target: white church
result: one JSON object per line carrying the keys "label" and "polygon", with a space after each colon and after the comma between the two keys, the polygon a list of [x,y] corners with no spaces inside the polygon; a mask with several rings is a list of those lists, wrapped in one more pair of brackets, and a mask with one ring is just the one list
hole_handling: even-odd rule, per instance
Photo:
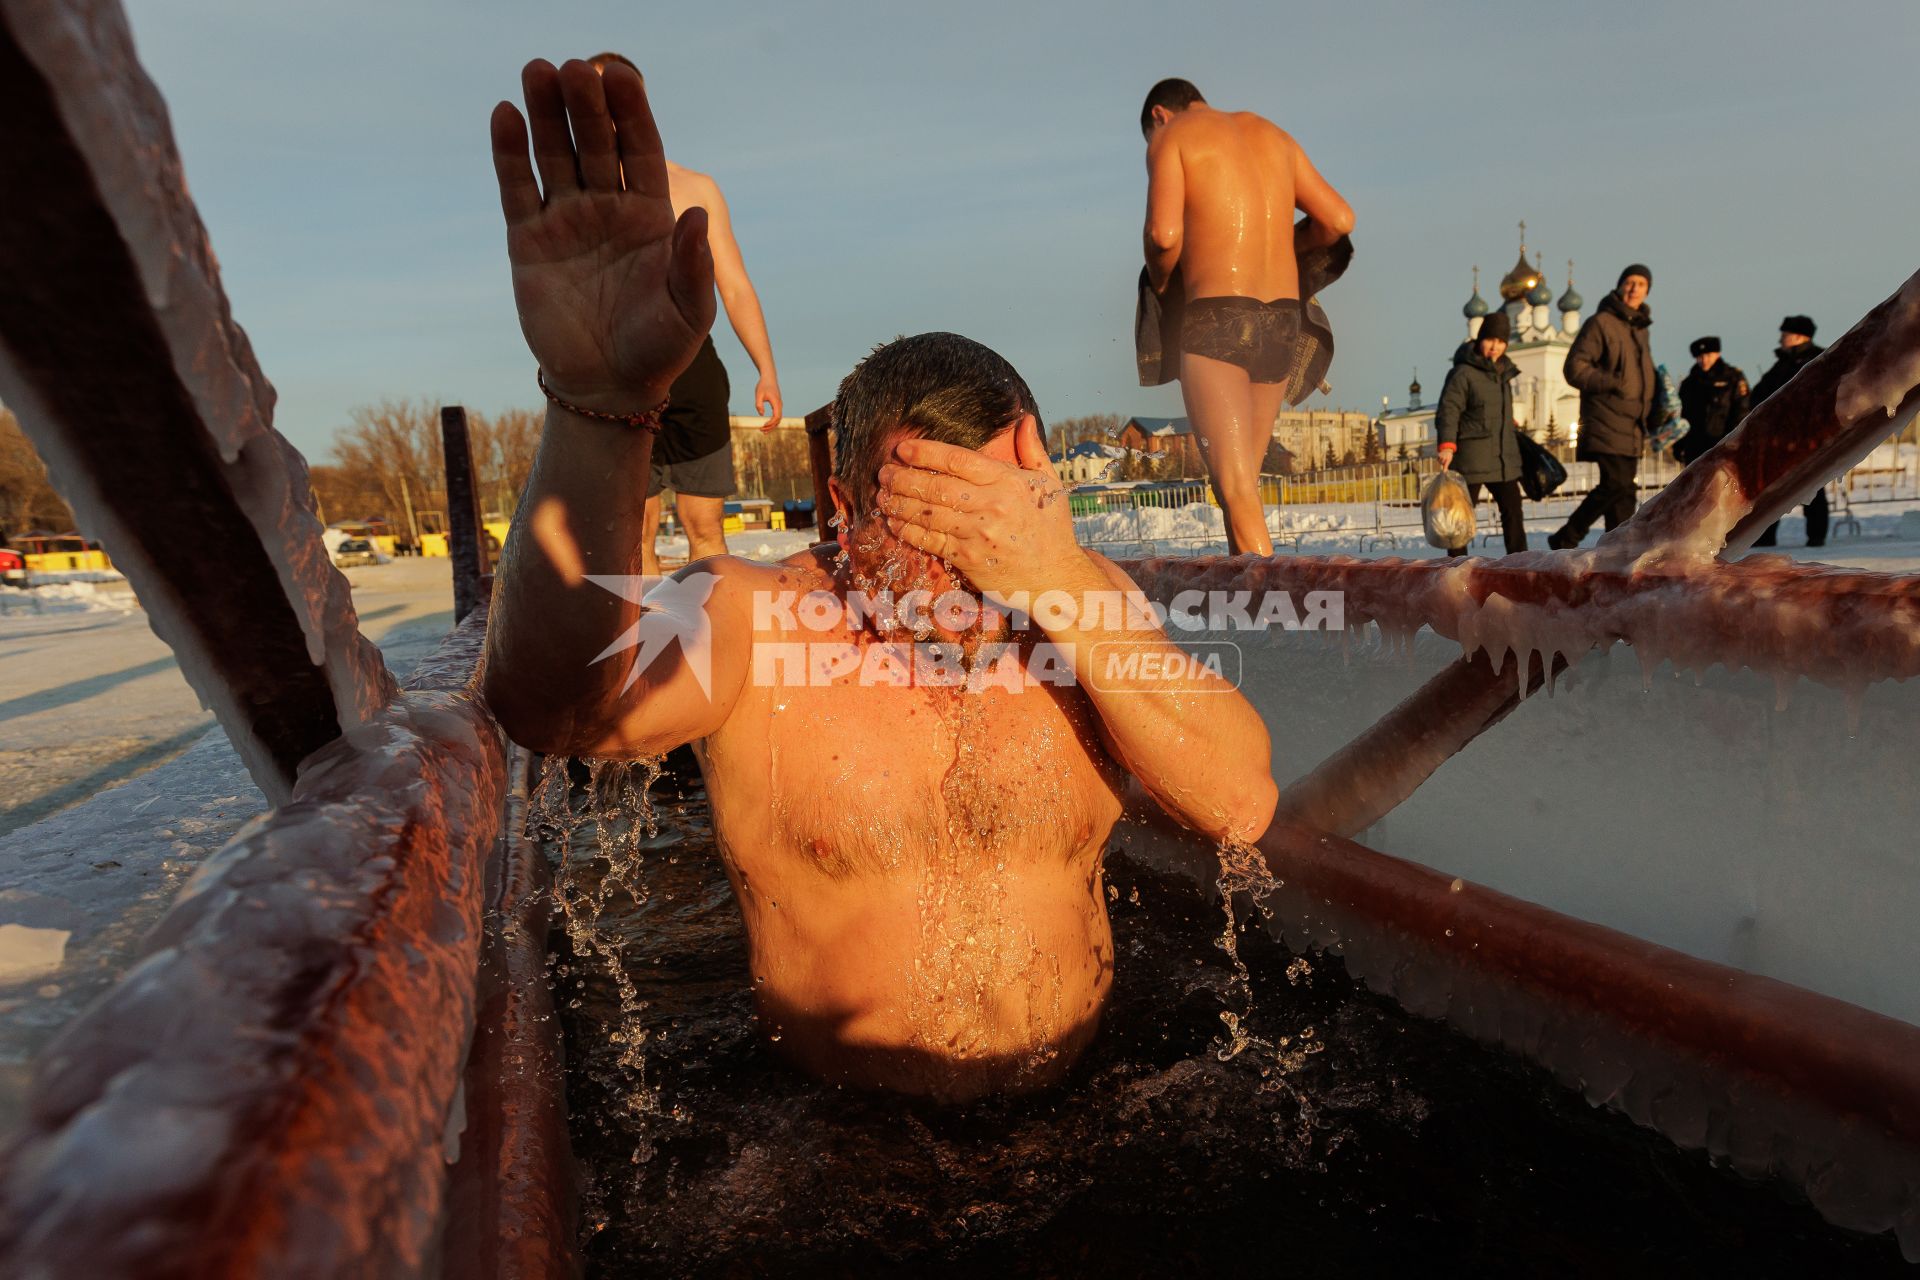
{"label": "white church", "polygon": [[[1529,264],[1522,222],[1519,260],[1497,287],[1513,329],[1507,355],[1520,370],[1514,385],[1514,414],[1519,427],[1543,443],[1573,445],[1578,435],[1578,392],[1565,381],[1563,365],[1580,323],[1583,300],[1572,285],[1572,264],[1569,260],[1567,289],[1555,303],[1537,258]],[[1435,418],[1439,389],[1436,385],[1433,404],[1426,401],[1416,372],[1405,407],[1392,408],[1383,397],[1381,421],[1388,458],[1431,456],[1435,450]],[[1483,319],[1491,310],[1478,291],[1479,268],[1475,266],[1473,293],[1462,309],[1468,341],[1476,337]]]}

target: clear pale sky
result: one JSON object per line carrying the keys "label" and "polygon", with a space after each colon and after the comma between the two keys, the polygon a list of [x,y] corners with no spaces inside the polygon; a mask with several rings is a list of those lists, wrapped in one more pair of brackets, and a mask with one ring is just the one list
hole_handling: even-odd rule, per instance
{"label": "clear pale sky", "polygon": [[[1520,217],[1558,295],[1569,256],[1590,310],[1630,260],[1652,265],[1655,356],[1678,369],[1690,338],[1710,331],[1757,378],[1785,312],[1810,313],[1830,341],[1920,265],[1920,145],[1914,141],[1920,3],[1489,4],[1063,3],[668,5],[339,0],[298,6],[243,0],[128,0],[142,60],[167,97],[193,192],[218,252],[234,309],[280,393],[278,426],[316,461],[353,405],[409,395],[489,410],[539,402],[514,316],[486,139],[491,104],[516,93],[521,62],[619,49],[643,66],[670,156],[719,179],[765,308],[790,412],[816,408],[863,352],[898,333],[950,328],[995,346],[1025,373],[1049,419],[1096,412],[1179,414],[1177,389],[1136,386],[1130,334],[1145,190],[1139,102],[1157,77],[1185,75],[1219,107],[1258,110],[1292,131],[1357,211],[1355,267],[1324,298],[1339,340],[1327,403],[1367,409],[1402,400],[1415,364],[1432,395],[1462,329],[1470,266],[1481,265],[1484,296],[1514,261]],[[718,338],[740,413],[750,412],[751,365],[722,322]]]}

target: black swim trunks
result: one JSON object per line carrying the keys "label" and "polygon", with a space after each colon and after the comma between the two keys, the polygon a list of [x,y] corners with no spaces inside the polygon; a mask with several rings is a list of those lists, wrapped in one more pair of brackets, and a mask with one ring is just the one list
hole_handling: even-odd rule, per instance
{"label": "black swim trunks", "polygon": [[728,419],[729,379],[710,337],[703,342],[694,359],[672,385],[669,392],[669,404],[662,416],[660,432],[653,447],[653,462],[675,464],[705,458],[730,444],[731,436]]}
{"label": "black swim trunks", "polygon": [[1281,299],[1269,302],[1235,296],[1194,298],[1185,302],[1181,335],[1183,352],[1228,362],[1245,370],[1254,384],[1291,383],[1304,374],[1301,336],[1302,306],[1298,299]]}

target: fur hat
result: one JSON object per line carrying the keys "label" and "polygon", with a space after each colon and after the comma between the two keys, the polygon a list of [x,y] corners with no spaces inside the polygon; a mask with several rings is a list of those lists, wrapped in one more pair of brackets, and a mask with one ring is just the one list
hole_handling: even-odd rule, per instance
{"label": "fur hat", "polygon": [[1815,322],[1810,318],[1804,315],[1789,315],[1784,318],[1780,325],[1780,332],[1802,335],[1810,339],[1814,337],[1816,330]]}
{"label": "fur hat", "polygon": [[1722,349],[1721,339],[1716,336],[1703,336],[1693,341],[1690,345],[1690,354],[1696,358],[1707,353],[1719,353]]}

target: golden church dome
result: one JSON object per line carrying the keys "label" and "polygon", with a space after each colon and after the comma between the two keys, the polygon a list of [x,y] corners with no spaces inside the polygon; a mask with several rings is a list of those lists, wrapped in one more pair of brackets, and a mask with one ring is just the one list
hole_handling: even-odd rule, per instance
{"label": "golden church dome", "polygon": [[1499,292],[1503,300],[1509,302],[1524,299],[1528,293],[1543,284],[1542,272],[1536,266],[1527,261],[1523,244],[1516,266],[1499,283]]}

